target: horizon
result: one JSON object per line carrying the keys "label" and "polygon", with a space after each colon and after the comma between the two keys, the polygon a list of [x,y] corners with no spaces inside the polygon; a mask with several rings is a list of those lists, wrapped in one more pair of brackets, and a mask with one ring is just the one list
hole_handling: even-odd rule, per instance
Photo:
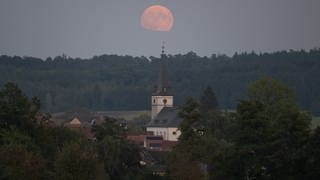
{"label": "horizon", "polygon": [[[175,54],[171,54],[165,53],[165,55],[173,56],[178,55],[185,55],[189,53],[194,53],[198,56],[202,58],[206,57],[210,58],[213,55],[222,56],[226,56],[230,58],[231,58],[235,55],[249,54],[253,53],[257,55],[270,54],[272,54],[282,52],[292,52],[290,51],[297,52],[302,52],[300,51],[310,52],[316,50],[320,50],[320,47],[312,47],[314,48],[306,49],[288,49],[278,50],[270,52],[261,52],[251,51],[235,52],[231,54],[221,53],[219,52],[213,53],[207,56],[208,55],[200,55],[196,52],[191,50],[184,53]],[[142,55],[138,56],[126,54],[108,54],[106,53],[98,54],[88,57],[73,57],[63,53],[63,54],[53,56],[43,57],[45,58],[40,57],[25,55],[15,55],[1,54],[1,52],[0,51],[0,56],[18,57],[27,58],[35,58],[40,59],[45,61],[46,59],[50,58],[55,59],[53,58],[59,57],[66,56],[66,58],[76,59],[78,58],[84,60],[88,59],[92,59],[92,58],[106,55],[109,56],[113,56],[113,55],[122,57],[129,56],[134,57],[132,58],[140,57],[144,57],[150,60],[150,58],[161,58],[161,51],[158,56],[152,56],[154,55],[148,56]]]}

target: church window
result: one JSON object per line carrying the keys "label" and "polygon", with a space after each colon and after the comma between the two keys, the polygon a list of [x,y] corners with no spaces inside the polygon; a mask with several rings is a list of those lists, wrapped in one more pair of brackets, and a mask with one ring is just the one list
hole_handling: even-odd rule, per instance
{"label": "church window", "polygon": [[166,104],[167,102],[167,100],[165,99],[163,99],[163,103]]}

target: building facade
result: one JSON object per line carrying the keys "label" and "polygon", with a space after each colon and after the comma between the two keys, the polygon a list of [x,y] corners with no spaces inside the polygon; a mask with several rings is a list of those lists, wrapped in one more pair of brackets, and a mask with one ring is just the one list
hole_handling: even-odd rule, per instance
{"label": "building facade", "polygon": [[169,82],[168,73],[165,65],[163,61],[165,60],[166,56],[164,53],[164,47],[162,47],[161,64],[159,74],[159,78],[158,83],[151,97],[151,120],[147,127],[147,132],[151,132],[154,136],[162,136],[165,141],[177,141],[181,133],[178,128],[182,120],[178,115],[179,109],[174,107],[174,98],[172,89]]}

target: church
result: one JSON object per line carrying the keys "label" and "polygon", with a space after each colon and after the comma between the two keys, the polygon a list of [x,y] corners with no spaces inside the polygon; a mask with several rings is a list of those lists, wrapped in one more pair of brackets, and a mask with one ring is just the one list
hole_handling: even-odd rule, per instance
{"label": "church", "polygon": [[178,129],[180,124],[182,120],[179,116],[179,108],[174,107],[174,96],[172,88],[170,84],[167,70],[165,65],[163,61],[166,57],[164,50],[164,46],[162,46],[161,61],[158,84],[156,86],[152,94],[151,99],[151,121],[147,124],[146,128],[147,132],[148,132],[156,136],[162,136],[164,141],[177,141],[181,133],[179,129]]}

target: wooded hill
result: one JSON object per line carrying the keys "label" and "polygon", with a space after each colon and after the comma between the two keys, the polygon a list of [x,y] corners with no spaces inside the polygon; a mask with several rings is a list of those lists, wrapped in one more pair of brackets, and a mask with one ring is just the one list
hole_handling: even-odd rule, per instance
{"label": "wooded hill", "polygon": [[[92,110],[139,110],[150,109],[150,96],[158,77],[160,59],[155,57],[140,57],[108,55],[95,56],[89,59],[72,58],[64,56],[58,56],[54,58],[41,59],[30,57],[13,57],[2,55],[0,59],[0,86],[9,81],[16,83],[29,96],[38,96],[45,110],[52,112],[66,111],[78,107],[88,108]],[[168,68],[170,78],[174,91],[176,105],[181,105],[185,100],[187,96],[199,97],[207,85],[211,86],[218,98],[219,106],[223,109],[234,109],[239,100],[246,97],[245,90],[252,81],[265,76],[273,77],[285,83],[295,92],[299,103],[302,107],[316,115],[320,115],[320,49],[314,49],[309,51],[284,51],[272,53],[249,53],[235,54],[231,57],[224,55],[213,55],[209,57],[201,57],[193,52],[181,55],[168,55],[164,62]]]}

